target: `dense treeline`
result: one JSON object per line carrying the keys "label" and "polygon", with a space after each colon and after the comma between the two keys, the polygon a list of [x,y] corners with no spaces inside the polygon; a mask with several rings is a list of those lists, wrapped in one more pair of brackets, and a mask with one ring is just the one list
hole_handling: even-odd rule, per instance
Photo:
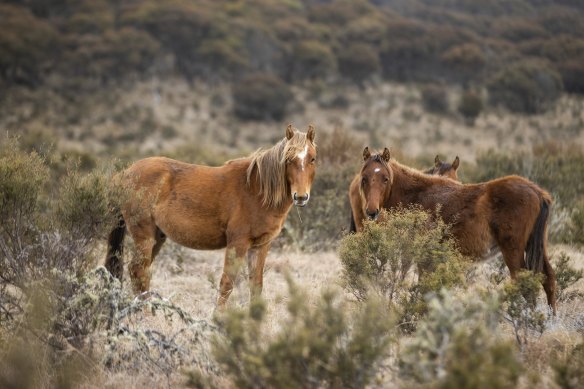
{"label": "dense treeline", "polygon": [[442,81],[470,86],[485,85],[500,99],[506,97],[506,87],[511,95],[536,88],[536,101],[528,104],[514,101],[507,105],[514,110],[532,112],[546,106],[540,97],[555,94],[564,87],[567,92],[584,93],[584,6],[579,1],[515,0],[470,1],[390,0],[357,1],[339,0],[263,0],[241,1],[179,0],[160,1],[148,0],[0,0],[0,20],[3,26],[0,41],[0,81],[6,84],[49,85],[57,89],[75,91],[157,75],[179,75],[189,80],[199,78],[211,81],[235,81],[258,72],[271,73],[289,83],[315,79],[346,79],[359,83],[374,75],[396,81]]}

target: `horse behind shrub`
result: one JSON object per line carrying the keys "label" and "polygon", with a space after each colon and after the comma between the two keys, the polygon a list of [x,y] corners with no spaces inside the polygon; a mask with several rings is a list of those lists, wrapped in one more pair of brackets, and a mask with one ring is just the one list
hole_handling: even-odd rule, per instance
{"label": "horse behind shrub", "polygon": [[363,153],[363,165],[360,172],[351,183],[349,192],[355,231],[362,231],[364,218],[377,219],[381,210],[416,204],[431,212],[437,212],[442,219],[451,226],[451,232],[463,254],[479,259],[489,252],[494,246],[500,250],[513,280],[523,267],[538,273],[543,272],[545,276],[543,284],[549,304],[556,313],[556,279],[547,254],[547,230],[549,211],[552,201],[550,195],[531,181],[518,176],[509,176],[478,184],[464,184],[439,176],[430,176],[390,159],[390,153],[387,148],[380,154],[372,154],[367,147]]}
{"label": "horse behind shrub", "polygon": [[457,173],[457,169],[459,168],[460,160],[457,155],[452,163],[444,162],[440,160],[439,155],[436,155],[435,162],[434,166],[430,168],[423,171],[425,174],[442,176],[450,178],[456,181],[459,181]]}
{"label": "horse behind shrub", "polygon": [[167,237],[184,246],[195,249],[209,250],[226,248],[224,267],[220,285],[219,306],[224,306],[231,292],[238,272],[247,256],[250,278],[250,291],[252,296],[262,293],[264,263],[272,240],[278,235],[292,205],[305,206],[308,202],[316,168],[315,129],[311,125],[306,133],[298,132],[288,125],[285,137],[270,149],[257,151],[248,157],[229,161],[219,168],[189,164],[162,157],[146,158],[135,163],[117,177],[123,186],[129,188],[131,194],[123,207],[119,225],[110,233],[106,268],[121,280],[123,275],[122,250],[126,227],[135,242],[137,254],[130,263],[129,270],[135,292],[140,293],[148,290],[150,286],[150,267]]}

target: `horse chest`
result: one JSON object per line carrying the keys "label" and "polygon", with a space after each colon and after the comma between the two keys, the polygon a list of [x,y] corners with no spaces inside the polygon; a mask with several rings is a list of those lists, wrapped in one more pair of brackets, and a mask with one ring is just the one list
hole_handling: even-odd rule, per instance
{"label": "horse chest", "polygon": [[252,240],[253,245],[261,245],[265,244],[269,242],[278,236],[282,229],[285,218],[285,216],[277,215],[267,215],[260,221],[258,221],[251,226]]}

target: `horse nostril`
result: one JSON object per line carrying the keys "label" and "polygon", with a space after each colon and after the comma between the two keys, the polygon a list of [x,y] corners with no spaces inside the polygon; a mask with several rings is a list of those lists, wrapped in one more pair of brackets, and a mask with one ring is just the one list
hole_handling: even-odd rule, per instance
{"label": "horse nostril", "polygon": [[297,199],[297,194],[295,191],[293,194],[293,200],[296,201]]}
{"label": "horse nostril", "polygon": [[376,210],[372,212],[367,208],[366,207],[365,211],[367,215],[370,219],[375,219],[379,214],[379,209],[376,209]]}

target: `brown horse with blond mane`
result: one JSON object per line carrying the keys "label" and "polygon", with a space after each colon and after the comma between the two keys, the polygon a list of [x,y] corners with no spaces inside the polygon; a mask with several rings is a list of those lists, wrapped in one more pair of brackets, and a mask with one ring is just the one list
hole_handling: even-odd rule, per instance
{"label": "brown horse with blond mane", "polygon": [[189,164],[163,157],[146,158],[135,163],[117,177],[130,190],[129,197],[122,209],[120,223],[109,235],[106,268],[121,281],[123,273],[122,250],[126,227],[135,242],[137,254],[130,263],[129,270],[135,292],[140,293],[149,290],[151,274],[150,267],[167,237],[184,246],[195,249],[208,250],[226,248],[224,266],[220,284],[219,307],[223,306],[231,293],[238,272],[247,256],[249,271],[250,290],[252,297],[261,293],[265,260],[272,240],[280,233],[285,219],[293,204],[302,207],[308,203],[316,168],[315,128],[310,125],[306,133],[295,131],[289,124],[284,138],[271,148],[257,151],[248,157],[229,161],[219,168]]}
{"label": "brown horse with blond mane", "polygon": [[367,146],[363,153],[363,165],[360,172],[351,183],[349,192],[352,211],[352,231],[362,231],[365,218],[376,220],[381,210],[411,205],[419,205],[431,212],[437,212],[442,219],[451,226],[451,232],[463,254],[479,259],[496,246],[500,251],[513,279],[517,276],[518,271],[525,268],[545,275],[543,286],[554,315],[556,311],[556,279],[547,254],[547,226],[550,206],[552,202],[550,195],[531,181],[518,176],[509,176],[477,184],[463,184],[441,176],[430,176],[390,159],[390,152],[386,147],[382,154],[371,154]]}

